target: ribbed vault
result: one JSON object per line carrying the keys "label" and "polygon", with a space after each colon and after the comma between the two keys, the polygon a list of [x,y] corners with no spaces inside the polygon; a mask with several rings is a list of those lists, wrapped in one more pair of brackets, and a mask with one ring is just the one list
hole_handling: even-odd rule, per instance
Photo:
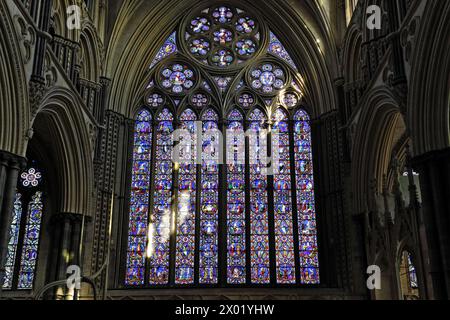
{"label": "ribbed vault", "polygon": [[377,88],[371,95],[366,98],[359,122],[356,130],[352,155],[352,168],[353,184],[352,189],[354,197],[354,212],[359,213],[365,210],[371,190],[372,181],[376,181],[376,191],[383,192],[383,182],[384,176],[388,174],[391,160],[392,151],[399,139],[405,131],[405,127],[403,118],[399,111],[397,102],[389,90],[382,88]]}

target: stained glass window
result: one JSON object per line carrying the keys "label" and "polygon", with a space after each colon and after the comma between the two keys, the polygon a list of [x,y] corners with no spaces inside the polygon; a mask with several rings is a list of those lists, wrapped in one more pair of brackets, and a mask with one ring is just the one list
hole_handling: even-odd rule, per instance
{"label": "stained glass window", "polygon": [[180,118],[181,122],[180,129],[187,131],[180,137],[188,141],[182,141],[183,145],[180,154],[181,161],[179,171],[179,177],[178,206],[177,218],[176,271],[176,284],[194,284],[195,245],[196,233],[195,234],[196,216],[196,207],[197,173],[196,162],[197,150],[196,146],[197,140],[197,117],[193,110],[187,109],[182,114]]}
{"label": "stained glass window", "polygon": [[176,42],[176,32],[173,32],[165,42],[163,46],[160,49],[158,53],[152,62],[150,66],[150,69],[154,67],[157,63],[177,52],[178,50]]}
{"label": "stained glass window", "polygon": [[199,275],[201,284],[215,284],[218,280],[218,225],[219,185],[219,145],[218,121],[219,119],[217,113],[209,108],[204,114],[202,118],[203,125],[202,154],[201,202],[200,219],[200,245],[199,249],[200,255],[200,262]]}
{"label": "stained glass window", "polygon": [[[141,99],[146,108],[138,116],[135,129],[130,209],[126,262],[125,285],[129,287],[145,287],[252,286],[288,286],[315,285],[320,283],[310,117],[300,107],[303,102],[300,70],[280,40],[259,16],[228,3],[208,6],[189,12],[173,34],[168,38],[152,62],[146,87]],[[27,172],[28,184],[40,178],[32,172]],[[179,150],[180,154],[174,159],[171,152]],[[218,129],[227,131],[221,135]]]}
{"label": "stained glass window", "polygon": [[416,269],[414,265],[413,266],[412,258],[410,253],[407,253],[408,270],[409,284],[412,289],[417,289],[418,287],[418,283]]}
{"label": "stained glass window", "polygon": [[192,16],[185,28],[185,38],[187,41],[188,52],[194,59],[199,60],[202,64],[221,69],[242,65],[245,62],[250,58],[254,57],[260,48],[260,35],[258,31],[259,25],[256,19],[242,10],[226,6],[221,6],[209,10],[200,12]]}
{"label": "stained glass window", "polygon": [[282,89],[285,85],[285,73],[282,68],[273,64],[267,63],[260,66],[257,66],[252,69],[250,74],[251,84],[252,88],[262,94],[273,94],[277,90]]}
{"label": "stained glass window", "polygon": [[33,285],[38,252],[39,245],[40,231],[43,211],[42,192],[39,191],[34,194],[28,207],[28,213],[26,222],[23,246],[19,275],[18,289],[32,289]]}
{"label": "stained glass window", "polygon": [[42,187],[43,181],[42,173],[37,169],[33,167],[23,172],[20,176],[20,180],[18,186],[18,192],[16,193],[12,215],[12,220],[9,231],[9,240],[7,250],[5,269],[5,277],[3,285],[3,290],[10,290],[14,289],[23,290],[29,290],[33,289],[39,249],[42,218],[44,206]]}
{"label": "stained glass window", "polygon": [[270,32],[270,43],[268,48],[268,52],[280,58],[289,64],[293,68],[297,71],[297,67],[287,51],[283,45],[278,39],[273,32]]}
{"label": "stained glass window", "polygon": [[279,161],[275,161],[274,166],[276,166],[274,172],[274,216],[275,226],[274,231],[275,235],[276,261],[277,268],[276,272],[277,276],[277,283],[282,284],[292,284],[296,283],[295,274],[295,264],[294,241],[292,197],[291,169],[290,156],[291,152],[290,147],[290,133],[287,113],[282,109],[278,109],[273,116],[273,132],[272,136],[273,142],[273,147],[277,150]]}
{"label": "stained glass window", "polygon": [[227,191],[227,250],[228,254],[227,259],[227,280],[229,284],[244,284],[246,280],[246,212],[245,208],[246,204],[245,185],[245,140],[243,116],[239,111],[233,110],[228,117],[227,134],[227,145],[232,149],[231,153],[227,155],[227,180],[228,184]]}
{"label": "stained glass window", "polygon": [[149,236],[147,252],[150,262],[150,270],[149,283],[153,285],[164,285],[168,283],[169,277],[170,242],[172,215],[173,177],[173,170],[172,155],[173,145],[172,134],[174,130],[173,123],[174,118],[172,113],[166,107],[159,115],[157,119],[155,134],[156,134],[156,145],[154,195],[154,204],[149,226]]}
{"label": "stained glass window", "polygon": [[137,117],[135,126],[134,137],[132,181],[130,203],[128,242],[126,277],[126,285],[144,285],[145,261],[145,257],[147,241],[147,233],[151,171],[152,147],[152,126],[151,122],[152,118],[150,112],[146,110],[142,110]]}
{"label": "stained glass window", "polygon": [[317,238],[314,184],[311,134],[310,118],[307,113],[300,109],[295,115],[294,122],[294,147],[297,197],[298,220],[299,230],[299,244],[301,275],[301,284],[318,284],[320,280],[319,275],[319,268]]}
{"label": "stained glass window", "polygon": [[250,245],[251,251],[251,280],[253,284],[266,284],[270,283],[270,263],[269,240],[269,215],[267,186],[268,182],[267,169],[267,136],[263,132],[267,127],[267,118],[261,110],[255,109],[250,116],[250,122],[249,126],[252,133],[249,144],[250,148],[249,156],[250,160],[250,205],[251,209],[250,213],[251,233]]}
{"label": "stained glass window", "polygon": [[13,216],[9,236],[8,249],[5,267],[6,271],[4,280],[3,289],[11,289],[13,284],[14,270],[16,259],[17,249],[19,242],[20,227],[22,214],[22,195],[19,193],[17,193],[15,199],[14,205]]}

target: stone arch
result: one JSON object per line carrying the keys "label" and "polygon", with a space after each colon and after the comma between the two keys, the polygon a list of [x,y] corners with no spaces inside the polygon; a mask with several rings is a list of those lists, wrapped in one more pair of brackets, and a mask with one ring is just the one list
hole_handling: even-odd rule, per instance
{"label": "stone arch", "polygon": [[98,41],[96,35],[95,27],[90,23],[84,23],[82,31],[80,35],[80,44],[81,48],[80,57],[80,66],[81,64],[80,76],[81,78],[95,82],[99,81],[101,70],[102,68],[100,60],[101,58],[101,54]]}
{"label": "stone arch", "polygon": [[6,5],[3,1],[0,5],[0,88],[0,104],[2,108],[0,119],[0,150],[7,151],[17,155],[24,156],[26,149],[25,144],[30,121],[29,98],[28,88],[26,80],[26,76],[18,39],[10,16]]}
{"label": "stone arch", "polygon": [[[116,112],[129,116],[131,112],[131,108],[139,102],[141,98],[140,93],[147,84],[150,63],[165,39],[171,34],[186,13],[193,7],[204,5],[205,1],[192,0],[183,2],[172,0],[168,2],[158,3],[145,2],[138,4],[123,4],[118,14],[118,20],[111,37],[111,44],[107,53],[106,62],[107,72],[113,80],[110,93],[110,104]],[[299,12],[289,4],[272,2],[258,3],[258,7],[250,1],[239,1],[237,5],[245,6],[262,15],[277,34],[282,42],[286,43],[287,49],[299,66],[299,72],[306,81],[305,99],[314,107],[314,117],[336,108],[336,98],[333,87],[333,73],[337,74],[336,64],[337,58],[336,48],[329,36],[325,35],[328,28],[326,19],[316,19],[310,24],[315,26],[314,31],[310,30]],[[324,40],[323,50],[329,50],[328,61],[317,46],[317,38],[314,32],[318,32]],[[312,8],[318,4],[311,4],[310,18],[318,15]],[[150,21],[160,21],[157,25]]]}
{"label": "stone arch", "polygon": [[362,38],[362,34],[360,30],[356,24],[351,24],[347,33],[344,44],[343,55],[344,59],[343,64],[343,73],[346,79],[346,83],[351,83],[355,81],[362,80],[362,72],[360,67],[361,53]]}
{"label": "stone arch", "polygon": [[426,6],[419,31],[414,41],[418,44],[413,53],[411,64],[412,68],[408,101],[407,121],[411,132],[414,146],[414,155],[418,156],[431,151],[444,149],[450,147],[450,52],[447,47],[450,42],[450,2],[446,1],[429,1]]}
{"label": "stone arch", "polygon": [[352,153],[352,160],[353,192],[354,196],[355,212],[362,212],[365,210],[370,189],[371,181],[376,180],[376,191],[382,192],[384,176],[388,173],[391,160],[391,152],[398,140],[399,130],[405,131],[403,118],[399,111],[398,104],[393,95],[388,89],[381,87],[372,91],[370,95],[366,97],[362,104],[365,108],[361,112],[360,118],[357,125]]}
{"label": "stone arch", "polygon": [[[401,300],[408,300],[412,299],[411,297],[407,298],[407,294],[417,296],[413,299],[419,299],[421,295],[420,289],[421,291],[420,284],[421,280],[419,274],[421,274],[418,261],[418,256],[412,248],[407,244],[403,242],[399,247],[398,252],[396,256],[395,265],[398,288],[398,298]],[[405,255],[409,255],[413,266],[416,272],[416,277],[418,287],[414,289],[409,286],[409,271],[408,269],[409,265],[408,261],[405,261]]]}
{"label": "stone arch", "polygon": [[53,154],[58,175],[59,195],[59,212],[86,215],[90,216],[93,211],[92,203],[93,181],[92,147],[91,134],[92,129],[88,125],[82,112],[81,100],[68,90],[63,88],[54,88],[44,97],[36,117],[33,122],[33,131],[41,136],[41,141],[46,142],[49,153]]}

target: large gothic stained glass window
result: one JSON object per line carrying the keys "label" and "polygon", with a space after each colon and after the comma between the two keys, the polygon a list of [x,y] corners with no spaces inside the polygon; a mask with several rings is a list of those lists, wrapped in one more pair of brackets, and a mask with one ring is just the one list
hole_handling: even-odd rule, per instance
{"label": "large gothic stained glass window", "polygon": [[35,167],[30,167],[21,174],[15,199],[12,215],[12,221],[9,232],[9,238],[5,268],[5,277],[3,285],[3,290],[29,290],[33,289],[38,256],[40,239],[42,218],[44,208],[43,177],[41,172]]}
{"label": "large gothic stained glass window", "polygon": [[310,117],[305,110],[303,99],[304,83],[298,67],[280,40],[260,16],[242,8],[218,4],[188,13],[164,43],[150,65],[149,77],[142,100],[143,106],[136,118],[133,153],[127,249],[124,280],[125,287],[214,287],[315,285],[320,283],[313,160]]}

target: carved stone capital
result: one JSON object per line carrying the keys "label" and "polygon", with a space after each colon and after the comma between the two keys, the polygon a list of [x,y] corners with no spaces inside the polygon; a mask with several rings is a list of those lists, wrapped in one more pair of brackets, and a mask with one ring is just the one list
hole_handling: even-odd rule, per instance
{"label": "carved stone capital", "polygon": [[46,86],[45,79],[41,77],[39,77],[33,76],[30,81],[29,84],[29,91],[30,103],[32,112],[32,116],[35,116],[41,103],[47,89]]}

